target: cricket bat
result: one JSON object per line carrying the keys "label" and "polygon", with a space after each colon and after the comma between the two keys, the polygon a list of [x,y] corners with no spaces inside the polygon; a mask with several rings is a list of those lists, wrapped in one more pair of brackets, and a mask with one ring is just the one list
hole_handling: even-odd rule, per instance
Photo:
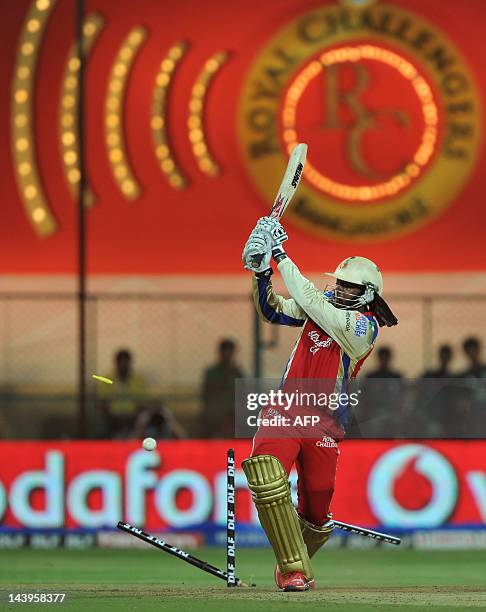
{"label": "cricket bat", "polygon": [[[279,188],[271,210],[269,216],[278,220],[282,217],[292,198],[296,191],[302,176],[307,153],[307,144],[299,142],[293,150],[290,156],[284,176]],[[264,254],[256,254],[252,256],[252,267],[257,268],[260,264]]]}
{"label": "cricket bat", "polygon": [[299,143],[293,150],[288,162],[286,170],[275,199],[269,216],[276,219],[280,219],[283,215],[287,207],[296,191],[302,176],[307,153],[307,144]]}

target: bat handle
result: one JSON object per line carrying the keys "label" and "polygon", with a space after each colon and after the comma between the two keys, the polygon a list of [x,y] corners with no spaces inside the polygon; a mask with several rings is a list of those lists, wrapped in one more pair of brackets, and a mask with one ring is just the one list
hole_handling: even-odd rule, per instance
{"label": "bat handle", "polygon": [[264,256],[264,253],[259,253],[251,256],[251,265],[253,268],[257,268],[260,266]]}

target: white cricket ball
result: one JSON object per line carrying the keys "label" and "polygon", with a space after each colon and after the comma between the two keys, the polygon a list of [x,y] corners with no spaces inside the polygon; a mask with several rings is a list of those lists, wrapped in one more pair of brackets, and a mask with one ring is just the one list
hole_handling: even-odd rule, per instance
{"label": "white cricket ball", "polygon": [[148,451],[152,451],[156,449],[157,443],[155,439],[150,437],[144,439],[142,444],[144,449]]}

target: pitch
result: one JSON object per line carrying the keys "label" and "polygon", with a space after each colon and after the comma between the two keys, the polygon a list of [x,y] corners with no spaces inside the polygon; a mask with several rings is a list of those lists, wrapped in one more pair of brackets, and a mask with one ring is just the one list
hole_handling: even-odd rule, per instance
{"label": "pitch", "polygon": [[[273,554],[269,549],[246,549],[238,551],[237,574],[244,580],[255,580],[257,588],[227,588],[225,583],[156,550],[102,550],[98,549],[79,551],[53,550],[22,550],[0,551],[0,584],[1,594],[0,609],[38,608],[39,604],[7,604],[7,594],[21,592],[66,592],[65,603],[44,606],[62,605],[63,610],[194,610],[196,605],[204,606],[204,612],[219,610],[243,611],[288,609],[375,612],[397,609],[401,612],[430,609],[445,612],[449,610],[486,609],[486,551],[422,552],[407,550],[392,550],[388,548],[368,550],[323,550],[315,562],[317,590],[304,593],[278,593],[272,580]],[[198,556],[221,567],[225,561],[223,551],[215,548],[195,551]]]}

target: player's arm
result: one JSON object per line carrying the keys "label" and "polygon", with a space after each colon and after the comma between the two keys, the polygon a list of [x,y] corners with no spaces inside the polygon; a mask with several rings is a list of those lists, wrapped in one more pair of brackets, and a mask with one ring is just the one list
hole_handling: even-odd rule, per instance
{"label": "player's arm", "polygon": [[371,321],[365,316],[353,311],[338,309],[329,302],[323,293],[316,288],[312,283],[301,274],[298,268],[287,256],[279,262],[278,268],[290,294],[295,301],[306,314],[329,334],[351,358],[358,359],[365,355],[370,349],[376,337],[377,332],[375,323]]}
{"label": "player's arm", "polygon": [[302,326],[307,316],[304,310],[298,305],[293,298],[287,299],[277,294],[273,288],[271,280],[272,271],[270,267],[268,270],[258,273],[254,273],[252,278],[253,288],[253,296],[255,307],[260,316],[264,321],[275,324],[294,326]]}
{"label": "player's arm", "polygon": [[[252,269],[253,296],[256,309],[262,319],[267,322],[275,324],[294,326],[302,326],[307,318],[306,314],[293,299],[285,299],[274,291],[271,281],[272,271],[270,265],[272,244],[280,244],[287,239],[286,233],[278,222],[273,222],[268,218],[261,218],[252,232],[243,250],[242,258],[246,269]],[[255,268],[255,259],[259,261]]]}

